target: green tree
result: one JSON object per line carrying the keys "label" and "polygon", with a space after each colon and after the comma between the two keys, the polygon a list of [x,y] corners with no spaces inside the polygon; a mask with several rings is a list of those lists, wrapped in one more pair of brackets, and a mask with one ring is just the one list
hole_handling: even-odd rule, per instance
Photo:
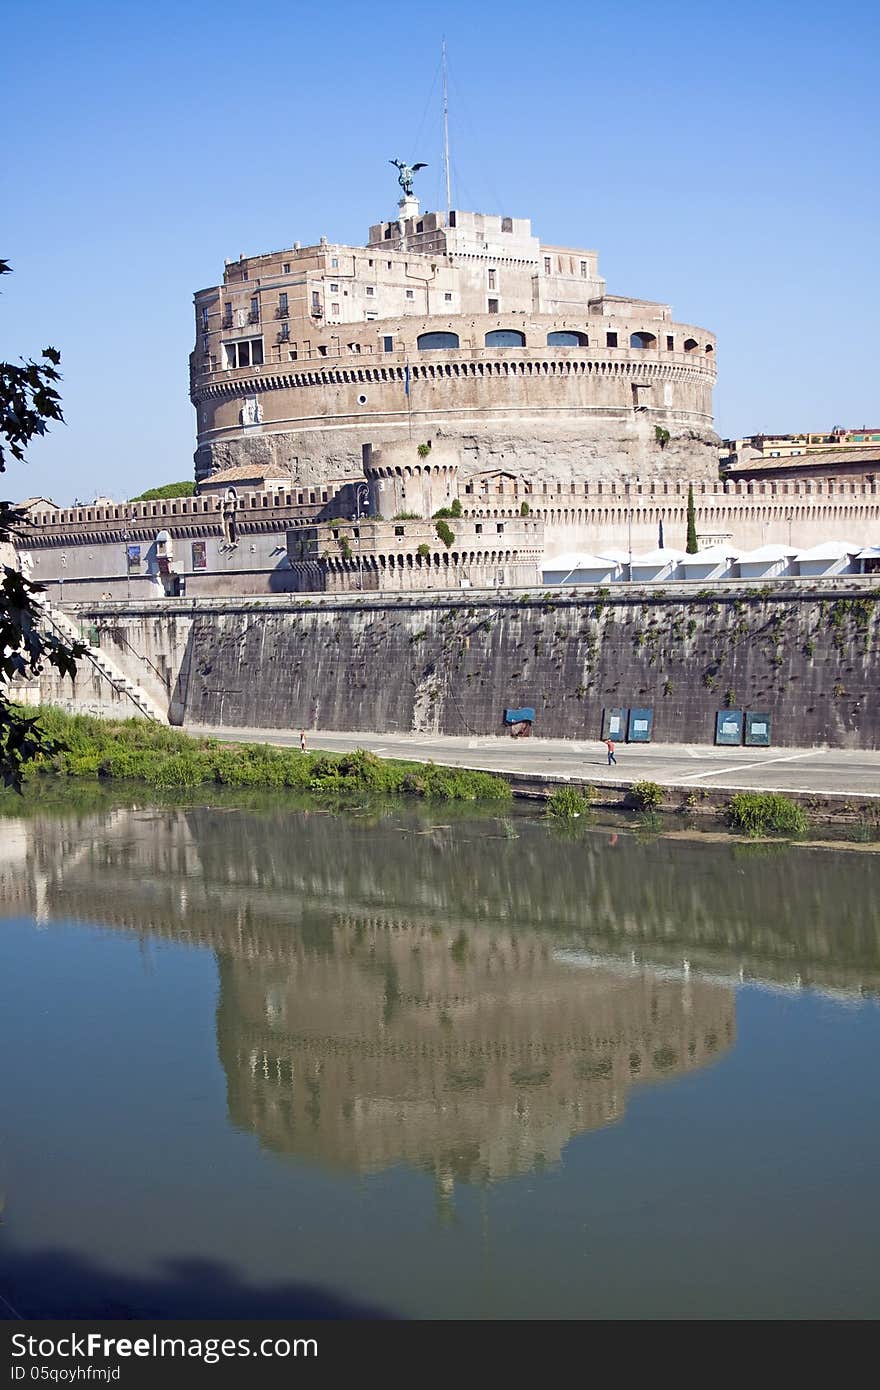
{"label": "green tree", "polygon": [[698,552],[693,485],[689,482],[687,506],[687,529],[686,552],[693,555]]}
{"label": "green tree", "polygon": [[[74,675],[76,659],[85,649],[79,644],[68,644],[41,627],[39,595],[43,589],[7,564],[0,564],[0,780],[20,791],[24,769],[39,753],[55,753],[60,745],[41,730],[37,717],[32,717],[11,699],[13,679],[36,676],[46,662],[63,674]],[[41,352],[41,360],[19,359],[18,363],[0,362],[0,473],[5,471],[8,458],[22,462],[31,439],[46,433],[49,421],[63,421],[58,389],[60,352],[49,346]],[[7,501],[0,501],[0,545],[25,532],[28,525],[27,514]],[[5,260],[0,260],[0,276],[12,270]]]}
{"label": "green tree", "polygon": [[193,496],[195,492],[195,484],[191,481],[179,481],[149,489],[138,495],[128,500],[132,502],[136,502]]}

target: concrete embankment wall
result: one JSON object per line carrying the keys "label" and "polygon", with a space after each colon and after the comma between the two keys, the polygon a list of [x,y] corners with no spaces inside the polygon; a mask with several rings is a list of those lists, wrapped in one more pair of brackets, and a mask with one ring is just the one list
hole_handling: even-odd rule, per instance
{"label": "concrete embankment wall", "polygon": [[[79,613],[81,624],[123,672],[166,703],[172,722],[209,725],[465,734],[503,733],[504,707],[535,706],[535,735],[566,738],[599,737],[603,707],[653,707],[655,742],[713,742],[716,712],[726,707],[770,713],[773,745],[880,748],[880,586],[873,580],[841,579],[756,586],[729,585],[628,588],[624,595],[607,590],[416,595],[394,599],[369,596],[252,599],[97,605]],[[47,675],[41,695],[86,709],[101,698],[93,670],[84,668],[75,686]]]}

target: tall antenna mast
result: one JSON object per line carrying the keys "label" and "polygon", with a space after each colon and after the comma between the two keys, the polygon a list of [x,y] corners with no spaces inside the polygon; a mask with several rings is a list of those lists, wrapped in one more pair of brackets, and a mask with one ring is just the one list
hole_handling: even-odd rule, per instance
{"label": "tall antenna mast", "polygon": [[445,37],[442,41],[442,82],[443,104],[444,150],[444,156],[446,191],[446,204],[447,218],[451,207],[451,191],[448,116],[447,58]]}

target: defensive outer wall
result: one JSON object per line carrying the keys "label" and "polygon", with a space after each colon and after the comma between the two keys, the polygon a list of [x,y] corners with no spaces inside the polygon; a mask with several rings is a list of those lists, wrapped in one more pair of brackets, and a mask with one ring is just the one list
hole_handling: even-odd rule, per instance
{"label": "defensive outer wall", "polygon": [[[535,734],[559,738],[599,738],[604,707],[652,707],[654,742],[713,742],[716,712],[729,707],[770,713],[774,745],[876,748],[880,746],[880,591],[871,579],[845,577],[833,581],[781,581],[761,587],[734,582],[701,589],[694,585],[634,586],[619,594],[606,589],[418,594],[391,599],[366,595],[100,604],[78,608],[83,634],[164,707],[173,724],[449,734],[503,734],[503,709],[527,704],[536,708]],[[82,711],[129,716],[137,712],[86,662],[75,684],[47,672],[38,696]]]}
{"label": "defensive outer wall", "polygon": [[[433,537],[430,560],[411,555],[400,585],[396,578],[405,556],[354,547],[348,561],[339,550],[323,578],[311,564],[303,574],[289,561],[290,537],[333,516],[351,515],[353,504],[346,491],[334,497],[329,489],[308,488],[270,493],[241,493],[236,513],[239,544],[231,547],[224,530],[222,499],[213,496],[46,511],[18,546],[21,564],[27,576],[45,585],[52,601],[92,602],[109,592],[115,600],[151,599],[163,593],[156,555],[158,534],[167,531],[188,597],[281,593],[335,586],[345,570],[352,588],[360,565],[365,568],[364,587],[429,588],[428,570],[438,555],[451,588],[470,575],[472,556]],[[543,528],[544,553],[550,556],[575,547],[600,553],[609,546],[641,552],[656,547],[661,522],[667,546],[685,547],[688,485],[673,481],[589,483],[548,482],[524,491],[519,484],[503,479],[483,492],[464,493],[462,514],[465,521],[500,526],[519,517],[523,501],[528,502],[530,520]],[[729,538],[743,550],[772,542],[803,547],[834,539],[872,544],[880,524],[880,487],[874,483],[800,481],[787,483],[695,483],[696,528],[702,537]],[[421,500],[422,476],[417,463],[411,469],[407,488]],[[138,545],[141,558],[134,568],[126,559],[130,544]],[[393,545],[407,551],[407,524]]]}

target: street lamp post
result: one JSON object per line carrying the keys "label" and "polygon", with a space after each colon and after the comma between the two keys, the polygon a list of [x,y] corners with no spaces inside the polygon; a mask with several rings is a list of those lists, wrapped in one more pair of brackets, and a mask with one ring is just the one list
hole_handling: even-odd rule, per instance
{"label": "street lamp post", "polygon": [[354,518],[357,528],[356,540],[357,544],[358,567],[357,586],[358,590],[362,590],[362,563],[360,529],[359,524],[361,517],[367,514],[368,492],[367,485],[362,483],[355,486],[356,512]]}

